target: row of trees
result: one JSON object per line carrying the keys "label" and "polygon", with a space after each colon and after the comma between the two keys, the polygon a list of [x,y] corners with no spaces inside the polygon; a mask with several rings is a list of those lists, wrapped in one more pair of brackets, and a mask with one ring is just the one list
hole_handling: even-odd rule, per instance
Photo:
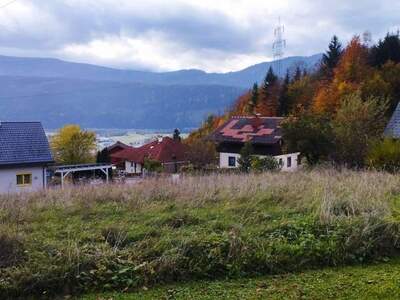
{"label": "row of trees", "polygon": [[356,168],[368,166],[389,169],[400,167],[399,163],[393,165],[393,161],[385,163],[382,154],[386,151],[381,147],[387,147],[395,142],[390,140],[382,141],[384,129],[398,104],[399,97],[400,71],[400,41],[399,34],[389,34],[370,49],[355,36],[344,50],[337,37],[333,38],[329,46],[329,50],[324,54],[321,65],[317,73],[308,77],[311,97],[308,104],[303,106],[299,105],[296,110],[292,110],[283,127],[286,144],[288,151],[301,151],[311,165],[327,160],[339,165]]}

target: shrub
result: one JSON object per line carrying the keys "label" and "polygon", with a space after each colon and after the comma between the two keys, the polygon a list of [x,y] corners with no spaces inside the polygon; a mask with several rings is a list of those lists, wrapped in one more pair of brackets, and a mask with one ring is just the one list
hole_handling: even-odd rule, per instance
{"label": "shrub", "polygon": [[163,171],[163,167],[161,163],[158,161],[149,159],[145,159],[144,164],[144,169],[149,172],[154,173],[160,173]]}
{"label": "shrub", "polygon": [[238,160],[239,167],[240,171],[247,173],[249,172],[251,168],[251,164],[253,157],[253,148],[251,142],[246,142],[240,151],[240,157]]}
{"label": "shrub", "polygon": [[9,234],[0,234],[0,269],[9,267],[17,265],[18,263],[22,261],[24,253],[23,244],[20,239],[14,236],[10,236]]}
{"label": "shrub", "polygon": [[272,171],[276,171],[280,169],[280,167],[279,163],[275,158],[271,156],[261,157],[256,156],[252,158],[251,167],[252,170],[258,172]]}
{"label": "shrub", "polygon": [[382,141],[377,142],[372,145],[367,156],[367,162],[366,160],[367,165],[378,170],[383,170],[391,172],[395,172],[400,170],[400,140],[391,139],[387,138]]}

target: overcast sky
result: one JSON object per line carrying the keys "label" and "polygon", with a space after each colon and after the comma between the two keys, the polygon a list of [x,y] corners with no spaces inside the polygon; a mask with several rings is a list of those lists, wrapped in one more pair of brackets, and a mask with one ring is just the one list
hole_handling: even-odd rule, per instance
{"label": "overcast sky", "polygon": [[[361,34],[366,30],[370,31],[375,42],[387,32],[400,29],[400,1],[386,0],[330,0],[168,0],[18,0],[0,10],[0,54],[6,55],[52,57],[122,68],[160,71],[195,68],[211,71],[223,72],[238,70],[259,62],[271,60],[272,56],[273,30],[280,16],[285,27],[285,37],[287,41],[285,56],[302,55],[310,55],[324,51],[332,35],[336,33],[345,44],[354,34]],[[0,6],[9,3],[11,0],[0,0]]]}

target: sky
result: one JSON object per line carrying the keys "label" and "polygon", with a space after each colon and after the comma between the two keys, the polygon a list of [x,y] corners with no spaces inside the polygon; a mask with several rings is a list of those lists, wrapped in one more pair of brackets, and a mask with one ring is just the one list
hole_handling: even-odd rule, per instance
{"label": "sky", "polygon": [[274,41],[274,28],[278,27],[279,17],[285,28],[284,36],[287,44],[284,56],[306,56],[324,52],[333,34],[337,34],[344,45],[355,35],[362,35],[366,30],[370,31],[375,42],[389,31],[395,32],[400,26],[400,1],[386,0],[336,0],[332,1],[316,0],[56,0],[0,0],[0,54],[4,55],[38,57],[51,57],[74,61],[126,69],[161,71],[170,71],[182,69],[199,69],[211,72],[226,72],[239,70],[254,64],[273,59],[272,45]]}

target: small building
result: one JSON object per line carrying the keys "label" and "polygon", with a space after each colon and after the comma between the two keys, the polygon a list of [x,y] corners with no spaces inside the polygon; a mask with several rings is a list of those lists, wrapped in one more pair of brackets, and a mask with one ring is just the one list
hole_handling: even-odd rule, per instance
{"label": "small building", "polygon": [[250,142],[253,147],[254,154],[261,157],[272,156],[276,158],[280,165],[283,171],[293,171],[297,169],[299,162],[298,162],[300,153],[293,153],[287,154],[283,152],[282,130],[280,125],[284,118],[276,117],[260,117],[256,116],[248,117],[241,116],[239,117],[233,117],[218,128],[208,137],[217,144],[217,150],[219,153],[219,164],[220,168],[235,168],[239,167],[238,161],[240,157],[240,152],[246,142]]}
{"label": "small building", "polygon": [[45,132],[40,122],[0,122],[0,193],[14,193],[38,191],[47,188],[47,169],[48,165],[53,163],[53,159]]}
{"label": "small building", "polygon": [[386,127],[384,134],[387,137],[398,139],[400,139],[400,103],[399,103],[390,120],[387,126]]}
{"label": "small building", "polygon": [[122,150],[110,155],[112,163],[122,170],[128,175],[141,175],[145,172],[144,165],[146,159],[160,162],[163,167],[164,172],[169,173],[175,173],[179,172],[180,168],[187,163],[187,154],[188,150],[187,146],[180,141],[169,137],[165,137],[161,140],[157,140],[149,143],[137,148],[131,147]]}

